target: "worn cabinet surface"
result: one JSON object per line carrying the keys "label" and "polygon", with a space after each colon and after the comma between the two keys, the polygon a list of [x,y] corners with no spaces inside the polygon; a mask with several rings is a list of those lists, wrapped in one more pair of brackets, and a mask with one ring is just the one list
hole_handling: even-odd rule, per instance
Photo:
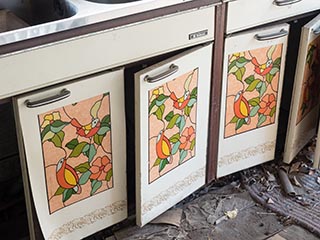
{"label": "worn cabinet surface", "polygon": [[257,29],[233,35],[226,38],[221,100],[220,128],[217,177],[220,177],[274,159],[278,121],[279,108],[282,90],[282,85],[287,43],[287,37],[289,29],[289,25],[283,24],[265,28]]}
{"label": "worn cabinet surface", "polygon": [[103,73],[56,87],[17,97],[14,102],[16,112],[17,124],[21,133],[20,140],[21,144],[20,150],[25,152],[25,159],[22,159],[22,165],[26,163],[28,171],[23,173],[29,180],[33,199],[38,219],[45,239],[79,239],[105,228],[122,220],[127,217],[126,175],[126,154],[122,147],[125,142],[124,89],[123,69],[112,72]]}
{"label": "worn cabinet surface", "polygon": [[287,163],[290,163],[296,155],[308,142],[316,133],[319,113],[319,105],[320,101],[319,97],[320,85],[320,64],[319,60],[320,52],[320,15],[319,15],[302,28],[299,52],[296,69],[291,105],[286,141],[283,160]]}
{"label": "worn cabinet surface", "polygon": [[177,203],[200,187],[205,184],[206,164],[206,155],[208,124],[211,60],[212,50],[212,44],[204,47],[193,49],[138,72],[135,76],[135,89],[136,105],[135,109],[136,119],[136,196],[137,224],[141,226],[147,223]]}

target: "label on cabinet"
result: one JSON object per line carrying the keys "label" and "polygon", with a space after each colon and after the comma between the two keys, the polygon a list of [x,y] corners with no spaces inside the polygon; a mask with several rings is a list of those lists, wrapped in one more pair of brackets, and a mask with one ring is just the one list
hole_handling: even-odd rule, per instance
{"label": "label on cabinet", "polygon": [[136,203],[137,211],[137,224],[141,226],[147,223],[177,203],[200,187],[205,184],[207,135],[208,129],[208,116],[210,100],[209,98],[211,77],[211,66],[212,44],[189,51],[143,70],[135,74],[136,104],[136,169],[137,199]]}
{"label": "label on cabinet", "polygon": [[[15,101],[16,114],[20,125],[24,144],[25,158],[28,170],[27,174],[30,182],[32,195],[40,225],[45,239],[79,239],[105,228],[122,220],[127,217],[126,177],[126,154],[121,147],[125,141],[124,88],[123,70],[99,75],[72,83],[19,97]],[[48,101],[42,105],[42,101]]]}
{"label": "label on cabinet", "polygon": [[224,70],[222,86],[219,142],[217,177],[220,177],[273,159],[275,150],[279,110],[281,95],[287,40],[288,25],[286,24],[276,26],[243,33],[230,37],[226,39],[226,48],[224,60]]}

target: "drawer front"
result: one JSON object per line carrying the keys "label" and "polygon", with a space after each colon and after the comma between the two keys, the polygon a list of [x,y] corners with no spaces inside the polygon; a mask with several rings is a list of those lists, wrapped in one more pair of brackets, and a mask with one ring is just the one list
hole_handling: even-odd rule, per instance
{"label": "drawer front", "polygon": [[[238,0],[228,3],[227,29],[227,33],[237,32],[238,31],[260,25],[301,14],[319,9],[320,9],[320,0],[303,0],[299,1],[295,0]],[[281,5],[281,2],[288,3],[288,4]]]}
{"label": "drawer front", "polygon": [[153,66],[140,72],[135,75],[136,105],[135,109],[136,115],[136,179],[137,199],[136,203],[137,213],[137,224],[141,226],[147,223],[186,197],[200,187],[205,184],[206,162],[206,154],[208,122],[212,44],[205,47],[187,52]]}
{"label": "drawer front", "polygon": [[20,146],[21,153],[25,150],[25,160],[21,160],[23,166],[27,165],[28,172],[24,169],[23,174],[26,185],[29,178],[32,195],[40,225],[45,239],[79,239],[119,222],[127,217],[126,170],[126,155],[123,149],[126,140],[125,131],[124,100],[124,87],[123,70],[118,70],[54,88],[16,98],[14,102],[19,129],[22,134],[20,141],[25,144]]}
{"label": "drawer front", "polygon": [[198,9],[195,9],[149,20],[142,22],[100,32],[86,35],[33,49],[0,58],[1,77],[0,84],[5,87],[0,88],[0,99],[43,87],[100,71],[116,67],[172,51],[212,40],[214,35],[214,6],[209,6]]}
{"label": "drawer front", "polygon": [[277,26],[236,34],[226,39],[221,100],[220,129],[219,138],[218,165],[217,177],[219,177],[251,167],[273,159],[275,152],[278,118],[280,103],[287,42],[287,37],[289,25],[283,24]]}
{"label": "drawer front", "polygon": [[[301,35],[300,44],[293,89],[288,127],[283,159],[285,163],[290,163],[298,153],[310,140],[316,133],[318,121],[320,100],[319,96],[320,88],[320,78],[319,74],[320,70],[320,15],[319,15],[302,28]],[[319,156],[315,156],[315,162],[319,160]]]}

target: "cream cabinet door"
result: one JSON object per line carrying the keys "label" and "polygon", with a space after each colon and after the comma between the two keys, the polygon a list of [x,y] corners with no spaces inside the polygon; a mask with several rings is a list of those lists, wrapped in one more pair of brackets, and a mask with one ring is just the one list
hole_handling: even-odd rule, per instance
{"label": "cream cabinet door", "polygon": [[203,47],[194,49],[138,72],[135,76],[136,113],[136,198],[137,224],[141,226],[147,223],[205,184],[207,136],[208,128],[209,94],[210,93],[212,44]]}
{"label": "cream cabinet door", "polygon": [[283,161],[287,163],[290,163],[296,155],[308,142],[316,133],[319,113],[320,95],[319,96],[320,86],[320,15],[319,15],[303,27],[301,35],[299,52],[295,76],[288,127]]}
{"label": "cream cabinet door", "polygon": [[23,152],[24,148],[28,172],[23,172],[29,176],[33,200],[42,231],[45,239],[79,239],[92,234],[122,220],[127,217],[126,175],[125,132],[124,87],[123,70],[113,71],[41,91],[17,97],[14,102],[18,126],[24,146],[20,146]]}
{"label": "cream cabinet door", "polygon": [[313,11],[320,9],[320,0],[237,0],[231,2],[228,4],[227,27],[227,33],[237,32],[241,30],[246,29],[268,23],[305,13]]}
{"label": "cream cabinet door", "polygon": [[226,39],[225,46],[224,67],[222,87],[219,142],[217,176],[220,177],[274,159],[276,140],[278,122],[278,118],[282,87],[283,76],[287,44],[287,37],[289,29],[289,25],[284,24],[275,26],[254,30],[231,36]]}

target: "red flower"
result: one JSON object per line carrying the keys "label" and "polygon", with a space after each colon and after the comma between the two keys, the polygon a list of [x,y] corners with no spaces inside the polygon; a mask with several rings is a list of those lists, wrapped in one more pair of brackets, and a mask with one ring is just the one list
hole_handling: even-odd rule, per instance
{"label": "red flower", "polygon": [[183,131],[181,136],[180,139],[181,144],[180,144],[179,148],[185,150],[189,150],[191,146],[192,141],[195,139],[196,135],[194,128],[191,125],[190,127],[186,127],[184,131]]}
{"label": "red flower", "polygon": [[100,157],[96,158],[92,163],[92,165],[90,168],[91,173],[90,179],[102,181],[106,180],[107,173],[112,169],[112,164],[110,160],[107,156],[103,156],[102,158]]}
{"label": "red flower", "polygon": [[266,94],[262,99],[259,105],[260,107],[261,108],[257,111],[260,113],[266,116],[269,116],[271,112],[272,108],[274,108],[276,105],[276,99],[274,94],[273,93],[271,94]]}

